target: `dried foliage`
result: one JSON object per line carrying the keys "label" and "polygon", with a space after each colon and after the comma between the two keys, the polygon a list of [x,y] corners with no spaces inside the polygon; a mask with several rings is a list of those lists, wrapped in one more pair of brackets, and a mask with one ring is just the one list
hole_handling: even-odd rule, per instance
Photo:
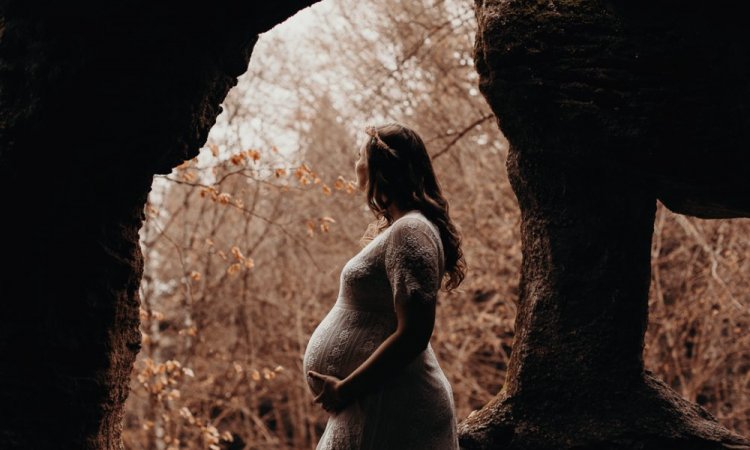
{"label": "dried foliage", "polygon": [[[143,348],[135,368],[123,434],[128,449],[314,449],[328,415],[311,401],[300,363],[311,333],[336,300],[341,267],[372,237],[372,217],[353,182],[356,153],[366,124],[395,120],[411,125],[424,137],[450,206],[450,213],[462,233],[469,273],[462,287],[448,295],[441,292],[432,344],[454,390],[458,416],[463,418],[493,397],[503,384],[512,344],[520,262],[519,212],[504,169],[507,145],[477,89],[472,57],[475,22],[469,1],[363,2],[327,0],[261,37],[249,69],[223,104],[224,110],[200,156],[155,179],[141,235],[146,264],[141,288]],[[749,220],[704,221],[675,215],[660,207],[655,225],[650,324],[646,341],[646,365],[686,397],[703,405],[731,429],[750,435],[750,362],[748,261]]]}
{"label": "dried foliage", "polygon": [[724,425],[744,435],[750,435],[750,286],[750,261],[745,256],[750,253],[750,220],[702,220],[674,214],[659,204],[652,247],[652,281],[650,293],[650,307],[649,326],[646,337],[646,367],[656,373],[683,396],[705,407]]}

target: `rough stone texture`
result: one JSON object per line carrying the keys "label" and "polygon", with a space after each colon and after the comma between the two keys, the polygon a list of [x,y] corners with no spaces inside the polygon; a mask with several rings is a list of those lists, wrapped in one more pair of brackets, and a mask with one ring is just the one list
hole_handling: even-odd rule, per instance
{"label": "rough stone texture", "polygon": [[745,16],[740,2],[615,1],[595,0],[476,0],[478,25],[475,57],[482,92],[498,118],[498,124],[511,143],[507,170],[522,213],[523,262],[515,341],[505,386],[494,400],[459,425],[463,449],[687,449],[750,448],[750,441],[720,426],[704,409],[684,399],[644,370],[642,357],[650,280],[650,249],[656,198],[675,211],[708,218],[750,216],[750,48],[743,37]]}
{"label": "rough stone texture", "polygon": [[221,109],[219,105],[240,74],[246,70],[257,35],[315,1],[236,2],[220,0],[209,3],[163,2],[41,2],[26,0],[0,0],[0,192],[4,193],[0,229],[4,262],[0,277],[0,449],[119,449],[122,412],[134,359],[140,347],[138,288],[143,268],[137,234],[144,218],[143,209],[154,173],[164,173],[197,153]]}

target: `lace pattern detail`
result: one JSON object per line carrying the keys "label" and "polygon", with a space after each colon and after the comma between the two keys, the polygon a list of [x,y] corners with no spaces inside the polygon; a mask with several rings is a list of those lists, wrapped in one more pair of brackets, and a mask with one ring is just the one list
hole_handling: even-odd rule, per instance
{"label": "lace pattern detail", "polygon": [[330,314],[323,319],[311,337],[305,352],[303,363],[303,369],[309,386],[312,392],[316,394],[320,392],[323,383],[320,380],[307,375],[308,370],[312,369],[318,371],[322,353],[322,348],[329,333],[333,331],[334,320]]}
{"label": "lace pattern detail", "polygon": [[343,367],[343,359],[346,355],[346,351],[351,345],[351,336],[357,327],[361,327],[366,319],[366,313],[361,311],[350,311],[346,316],[344,322],[344,328],[340,330],[338,338],[332,347],[328,359],[328,364],[326,373],[335,375],[339,377],[345,376],[340,369]]}
{"label": "lace pattern detail", "polygon": [[439,238],[427,222],[414,216],[403,217],[393,224],[388,239],[385,255],[385,266],[392,290],[394,303],[408,301],[414,301],[422,303],[435,302],[440,285],[442,270],[442,244]]}
{"label": "lace pattern detail", "polygon": [[352,450],[361,448],[361,434],[355,431],[359,428],[357,422],[347,412],[343,411],[333,420],[330,419],[323,434],[315,450],[339,450],[350,449]]}

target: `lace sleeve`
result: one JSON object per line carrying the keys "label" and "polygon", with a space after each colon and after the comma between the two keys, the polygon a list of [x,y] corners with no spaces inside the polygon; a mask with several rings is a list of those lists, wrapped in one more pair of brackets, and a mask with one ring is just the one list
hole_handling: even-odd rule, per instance
{"label": "lace sleeve", "polygon": [[385,252],[385,268],[392,290],[394,306],[397,302],[409,301],[426,302],[435,302],[440,285],[440,262],[441,254],[437,236],[423,220],[413,217],[406,217],[393,224],[393,228],[387,238],[387,244]]}

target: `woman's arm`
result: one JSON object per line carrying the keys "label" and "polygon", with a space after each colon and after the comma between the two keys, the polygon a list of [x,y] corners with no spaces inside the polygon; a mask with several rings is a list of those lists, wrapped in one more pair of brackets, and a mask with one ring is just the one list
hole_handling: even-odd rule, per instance
{"label": "woman's arm", "polygon": [[396,302],[395,309],[398,320],[397,330],[392,334],[356,369],[340,382],[339,388],[341,396],[347,399],[355,398],[374,390],[387,380],[395,377],[428,346],[433,330],[435,318],[435,302],[412,301],[408,300],[403,302]]}

